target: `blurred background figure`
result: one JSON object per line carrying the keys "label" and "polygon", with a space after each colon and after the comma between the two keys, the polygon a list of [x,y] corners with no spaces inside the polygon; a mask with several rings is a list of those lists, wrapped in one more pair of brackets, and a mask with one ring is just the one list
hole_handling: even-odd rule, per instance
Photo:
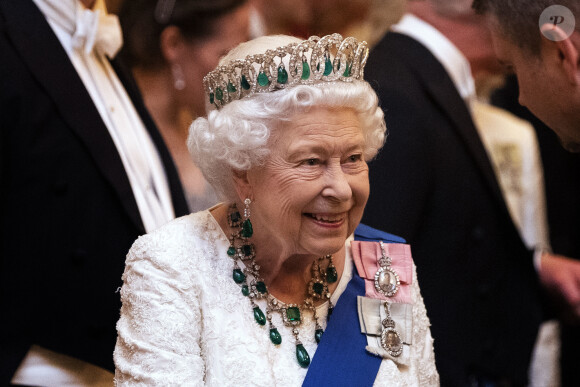
{"label": "blurred background figure", "polygon": [[113,385],[113,351],[116,334],[115,327],[121,305],[118,292],[127,252],[136,238],[187,212],[187,205],[177,172],[165,143],[148,113],[131,78],[117,55],[122,43],[122,33],[117,17],[108,13],[103,0],[0,0],[0,311],[0,385],[57,386]]}
{"label": "blurred background figure", "polygon": [[371,47],[380,39],[389,26],[397,21],[404,14],[406,0],[322,0],[318,1],[298,0],[292,2],[281,0],[250,0],[252,7],[250,28],[252,37],[261,36],[267,34],[287,34],[305,38],[311,35],[323,36],[328,34],[339,33],[343,36],[353,36],[360,40],[366,40]]}
{"label": "blurred background figure", "polygon": [[249,39],[249,3],[245,0],[131,0],[122,2],[119,13],[125,43],[121,55],[132,69],[135,78],[144,98],[145,103],[169,148],[177,166],[191,212],[205,209],[218,202],[217,196],[191,158],[186,146],[189,125],[193,119],[205,115],[205,99],[202,78],[217,65],[219,58],[239,43]]}
{"label": "blurred background figure", "polygon": [[396,23],[403,15],[406,9],[406,0],[357,0],[353,1],[343,0],[324,0],[320,1],[312,2],[312,22],[310,28],[314,34],[323,35],[335,32],[339,32],[344,36],[353,36],[360,40],[366,40],[370,47],[376,44],[392,24]]}
{"label": "blurred background figure", "polygon": [[[580,259],[580,154],[567,152],[562,146],[556,134],[526,108],[520,105],[518,101],[518,86],[516,77],[512,75],[507,77],[505,84],[491,94],[491,103],[509,111],[522,118],[532,123],[539,142],[539,147],[544,173],[550,243],[553,252],[564,256]],[[580,330],[578,319],[570,316],[561,300],[557,298],[552,298],[550,303],[554,312],[559,317],[560,343],[560,350],[559,359],[560,367],[557,371],[560,375],[562,386],[575,386],[580,385],[580,375],[577,368],[580,363]]]}
{"label": "blurred background figure", "polygon": [[250,0],[251,5],[250,26],[250,34],[252,39],[263,35],[280,34],[284,34],[299,37],[306,39],[309,35],[310,25],[312,22],[312,14],[311,5],[312,1],[308,0],[295,0],[291,1],[285,0]]}

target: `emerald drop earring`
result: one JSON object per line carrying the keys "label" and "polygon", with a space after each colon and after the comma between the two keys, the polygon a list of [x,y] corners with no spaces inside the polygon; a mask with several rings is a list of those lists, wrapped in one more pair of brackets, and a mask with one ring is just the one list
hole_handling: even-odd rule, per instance
{"label": "emerald drop earring", "polygon": [[253,228],[250,219],[250,208],[249,206],[251,202],[251,198],[246,198],[244,201],[245,208],[244,209],[244,220],[242,226],[242,237],[246,238],[250,238],[253,234]]}

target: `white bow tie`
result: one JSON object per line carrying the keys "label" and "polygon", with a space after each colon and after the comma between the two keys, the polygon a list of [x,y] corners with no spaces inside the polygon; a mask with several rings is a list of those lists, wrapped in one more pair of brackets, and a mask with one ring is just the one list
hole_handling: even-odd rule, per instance
{"label": "white bow tie", "polygon": [[70,33],[72,37],[72,47],[86,54],[90,54],[94,48],[98,53],[106,55],[110,58],[114,58],[121,47],[123,42],[121,28],[117,15],[107,14],[104,9],[90,10],[85,8],[76,0],[33,0],[49,21],[56,23]]}
{"label": "white bow tie", "polygon": [[122,46],[123,40],[119,21],[117,15],[103,15],[99,10],[95,11],[85,9],[77,13],[75,22],[76,28],[72,38],[72,42],[73,48],[84,51],[87,55],[95,48],[99,53],[107,55],[109,58],[113,58]]}

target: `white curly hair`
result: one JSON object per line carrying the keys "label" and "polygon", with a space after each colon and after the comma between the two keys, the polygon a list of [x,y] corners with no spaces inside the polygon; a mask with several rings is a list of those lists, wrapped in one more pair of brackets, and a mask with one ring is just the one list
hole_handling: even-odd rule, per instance
{"label": "white curly hair", "polygon": [[[200,169],[206,179],[216,191],[222,200],[236,201],[236,193],[233,182],[233,171],[259,167],[269,154],[269,140],[281,122],[289,122],[296,114],[308,114],[309,110],[316,107],[341,108],[352,108],[359,119],[365,140],[364,156],[366,161],[371,160],[383,145],[386,138],[386,129],[383,112],[378,104],[378,97],[372,88],[366,81],[356,80],[352,82],[324,82],[314,85],[299,85],[267,93],[256,93],[244,98],[230,102],[219,110],[211,110],[206,118],[197,118],[189,128],[188,147],[193,160]],[[261,37],[241,44],[220,60],[220,65],[237,59],[302,40],[287,36],[278,35]]]}

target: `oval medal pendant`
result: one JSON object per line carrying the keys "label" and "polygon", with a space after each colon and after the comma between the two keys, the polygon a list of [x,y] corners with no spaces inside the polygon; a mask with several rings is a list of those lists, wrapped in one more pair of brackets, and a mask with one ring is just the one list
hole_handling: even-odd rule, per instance
{"label": "oval medal pendant", "polygon": [[399,289],[400,285],[400,282],[398,274],[388,266],[381,266],[375,274],[375,279],[374,284],[377,291],[387,297],[391,297],[395,295]]}
{"label": "oval medal pendant", "polygon": [[403,351],[403,344],[398,332],[394,328],[389,327],[382,329],[381,340],[381,345],[391,356],[396,357],[400,356]]}

